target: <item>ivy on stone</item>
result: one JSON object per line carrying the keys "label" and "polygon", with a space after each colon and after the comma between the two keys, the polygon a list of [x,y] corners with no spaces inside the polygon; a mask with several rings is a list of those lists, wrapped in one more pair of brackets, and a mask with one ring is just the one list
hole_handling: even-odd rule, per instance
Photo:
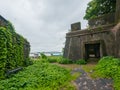
{"label": "ivy on stone", "polygon": [[0,27],[0,79],[6,78],[5,77],[5,73],[8,69],[9,70],[22,66],[27,66],[29,63],[28,64],[29,60],[29,56],[30,46],[28,41],[22,36],[15,32],[15,30],[13,26],[9,21],[8,24],[6,26],[2,27]]}

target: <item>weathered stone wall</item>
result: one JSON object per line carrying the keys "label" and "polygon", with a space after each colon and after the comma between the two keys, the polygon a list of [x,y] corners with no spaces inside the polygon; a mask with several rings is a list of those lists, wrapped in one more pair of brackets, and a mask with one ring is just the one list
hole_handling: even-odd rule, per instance
{"label": "weathered stone wall", "polygon": [[5,19],[0,15],[0,26],[7,26],[8,21]]}
{"label": "weathered stone wall", "polygon": [[[85,53],[85,44],[92,44],[99,43],[100,45],[100,57],[106,56],[106,55],[110,56],[114,56],[120,58],[120,22],[119,24],[120,20],[120,0],[116,0],[116,10],[115,14],[112,14],[104,15],[100,17],[93,19],[89,20],[89,21],[88,25],[89,23],[90,28],[82,30],[79,30],[72,28],[71,32],[67,33],[66,36],[66,43],[64,51],[64,55],[62,55],[66,58],[73,59],[71,60],[76,60],[80,59],[85,58],[86,54]],[[72,24],[72,25],[77,26],[77,25]]]}
{"label": "weathered stone wall", "polygon": [[120,26],[116,33],[116,57],[119,57],[120,59]]}
{"label": "weathered stone wall", "polygon": [[30,48],[30,44],[26,39],[24,42],[24,47],[23,45],[24,51],[23,49],[24,55],[24,60],[28,59],[29,58]]}
{"label": "weathered stone wall", "polygon": [[70,51],[69,50],[70,46],[69,48],[70,44],[70,38],[65,37],[67,38],[66,39],[64,51],[64,56],[68,57],[70,56],[68,56]]}
{"label": "weathered stone wall", "polygon": [[115,13],[108,13],[110,14],[106,14],[92,19],[88,20],[88,23],[90,27],[96,27],[102,25],[107,25],[115,22]]}
{"label": "weathered stone wall", "polygon": [[120,22],[120,0],[116,0],[116,14],[115,15],[116,23]]}
{"label": "weathered stone wall", "polygon": [[[80,42],[79,37],[73,37],[71,38],[70,39],[69,45],[68,52],[69,50],[68,56],[70,59],[74,60],[80,56],[80,53],[77,52],[81,52],[80,51],[79,47],[80,49],[80,44],[79,46]],[[77,42],[76,43],[76,41],[77,41]]]}
{"label": "weathered stone wall", "polygon": [[93,28],[89,30],[88,29],[84,30],[77,31],[71,32],[66,34],[66,43],[64,57],[74,60],[76,60],[80,59],[85,58],[85,44],[88,43],[96,43],[96,42],[100,43],[100,56],[101,54],[100,58],[101,57],[108,55],[111,56],[115,56],[115,37],[112,31],[111,30],[113,29],[114,25],[106,25],[108,26],[104,26],[100,28],[99,27],[97,28]]}
{"label": "weathered stone wall", "polygon": [[112,30],[113,33],[115,37],[114,36],[115,40],[115,43],[114,41],[115,45],[115,55],[113,56],[118,57],[120,58],[120,41],[119,43],[120,39],[120,23],[118,23]]}

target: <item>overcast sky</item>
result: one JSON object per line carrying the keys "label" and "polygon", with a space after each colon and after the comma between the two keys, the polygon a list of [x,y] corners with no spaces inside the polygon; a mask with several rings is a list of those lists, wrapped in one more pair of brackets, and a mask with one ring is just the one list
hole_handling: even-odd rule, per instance
{"label": "overcast sky", "polygon": [[51,51],[62,51],[62,49],[64,46],[65,39],[65,35],[68,31],[70,28],[70,24],[77,22],[81,22],[82,26],[82,28],[85,28],[87,24],[87,21],[83,20],[83,16],[84,16],[87,5],[87,3],[91,0],[0,0],[0,14],[8,20],[11,21],[15,28],[17,32],[25,37],[30,42],[31,46],[31,52]]}

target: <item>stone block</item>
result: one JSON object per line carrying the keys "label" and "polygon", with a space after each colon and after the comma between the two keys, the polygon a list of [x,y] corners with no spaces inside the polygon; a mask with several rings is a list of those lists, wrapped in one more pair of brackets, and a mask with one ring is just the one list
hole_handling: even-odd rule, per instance
{"label": "stone block", "polygon": [[81,24],[82,23],[79,22],[71,24],[71,31],[74,31],[81,30]]}

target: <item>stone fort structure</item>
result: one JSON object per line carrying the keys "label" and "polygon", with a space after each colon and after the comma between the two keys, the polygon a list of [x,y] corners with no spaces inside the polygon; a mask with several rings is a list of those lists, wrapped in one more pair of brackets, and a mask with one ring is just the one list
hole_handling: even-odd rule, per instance
{"label": "stone fort structure", "polygon": [[118,0],[117,0],[116,7],[116,12],[114,13],[107,14],[96,18],[94,19],[88,20],[89,28],[80,30],[82,29],[81,28],[80,22],[72,24],[71,25],[71,31],[66,34],[66,41],[64,50],[64,54],[63,56],[72,60],[84,59],[86,60],[90,58],[100,58],[104,56],[109,56],[120,57],[120,22],[119,24],[120,18],[120,1]]}

